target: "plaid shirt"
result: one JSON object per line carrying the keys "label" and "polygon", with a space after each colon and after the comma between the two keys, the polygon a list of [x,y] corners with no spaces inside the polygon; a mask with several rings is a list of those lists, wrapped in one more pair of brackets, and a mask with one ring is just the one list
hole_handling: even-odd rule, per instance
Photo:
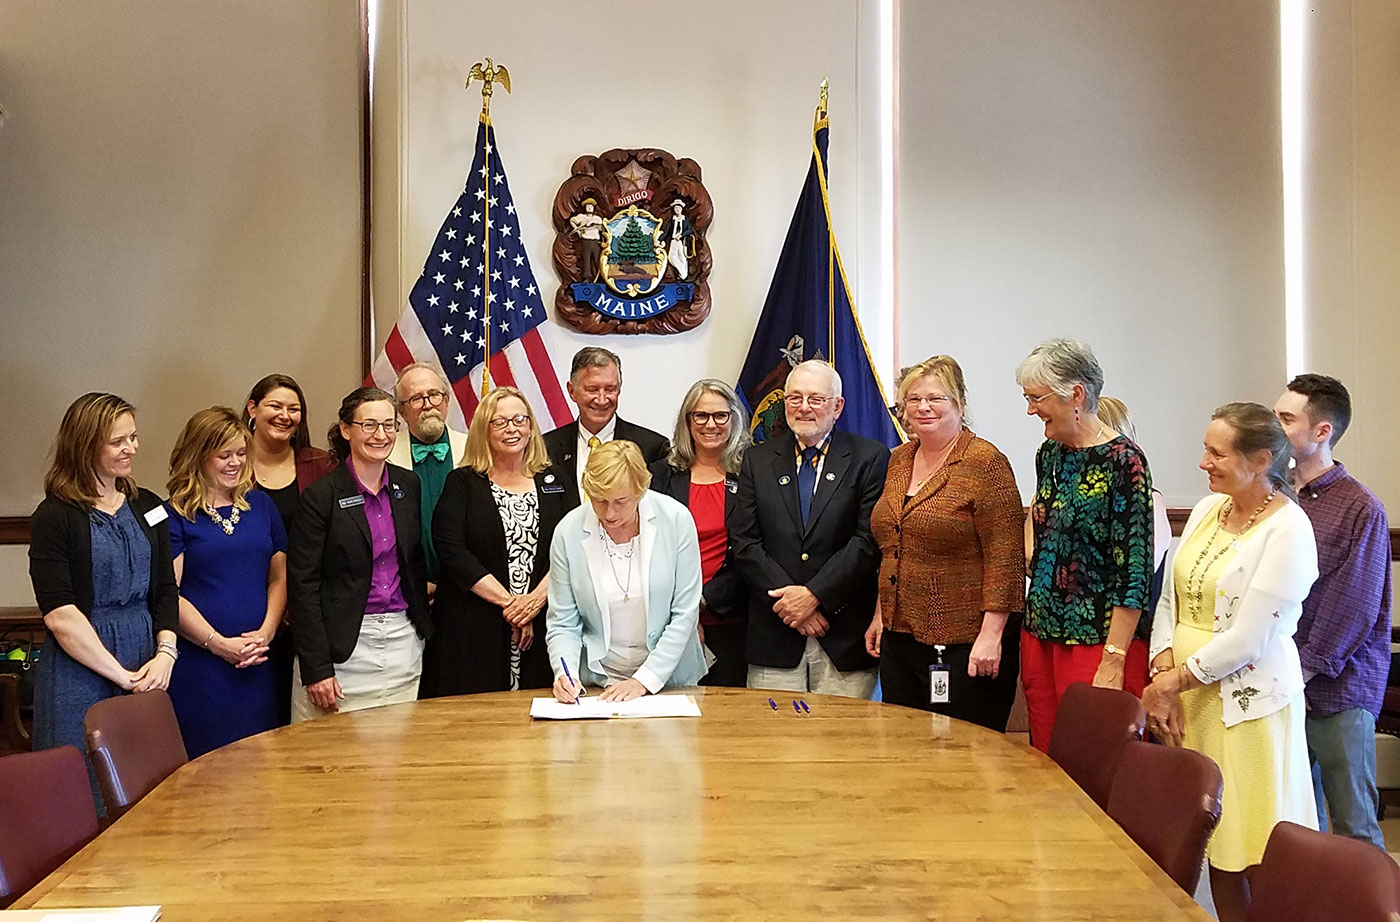
{"label": "plaid shirt", "polygon": [[1378,716],[1383,701],[1390,665],[1392,587],[1389,529],[1385,508],[1379,499],[1337,463],[1298,491],[1300,505],[1312,522],[1317,542],[1320,574],[1303,605],[1303,613],[1295,636],[1303,669],[1317,674],[1306,684],[1306,700],[1312,714],[1327,715],[1354,708],[1364,708]]}

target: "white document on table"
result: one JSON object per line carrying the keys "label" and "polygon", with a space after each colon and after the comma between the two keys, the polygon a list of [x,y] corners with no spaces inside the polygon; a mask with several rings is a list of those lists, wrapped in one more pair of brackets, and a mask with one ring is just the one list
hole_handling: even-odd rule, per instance
{"label": "white document on table", "polygon": [[18,922],[18,920],[38,920],[38,922],[76,922],[156,922],[160,916],[160,906],[140,906],[134,907],[72,909],[15,910],[7,911],[4,917],[5,922]]}
{"label": "white document on table", "polygon": [[673,717],[701,717],[701,710],[691,695],[646,695],[626,702],[605,701],[595,696],[583,696],[576,705],[562,703],[553,698],[533,698],[529,715],[535,719],[560,720],[588,719]]}

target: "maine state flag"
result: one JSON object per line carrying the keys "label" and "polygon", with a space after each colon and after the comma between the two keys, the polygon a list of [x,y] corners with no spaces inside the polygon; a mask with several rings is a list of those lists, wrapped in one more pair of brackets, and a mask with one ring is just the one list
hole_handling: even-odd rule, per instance
{"label": "maine state flag", "polygon": [[853,304],[831,224],[826,172],[829,129],[824,98],[814,121],[811,163],[740,378],[737,390],[751,413],[753,441],[758,442],[786,429],[782,390],[788,373],[798,362],[814,358],[829,361],[841,375],[845,406],[836,428],[883,442],[892,449],[904,440],[891,412],[874,368]]}

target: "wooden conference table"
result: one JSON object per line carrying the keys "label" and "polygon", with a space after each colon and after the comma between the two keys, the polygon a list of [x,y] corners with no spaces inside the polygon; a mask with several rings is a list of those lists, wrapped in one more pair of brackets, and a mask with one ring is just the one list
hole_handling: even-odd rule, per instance
{"label": "wooden conference table", "polygon": [[703,718],[531,722],[528,692],[434,700],[331,717],[250,738],[189,763],[17,904],[16,909],[161,904],[163,920],[513,920],[748,919],[1128,920],[1209,919],[1047,757],[999,734],[922,712],[859,700],[807,695],[811,715],[794,714],[789,700],[745,690],[695,690]]}

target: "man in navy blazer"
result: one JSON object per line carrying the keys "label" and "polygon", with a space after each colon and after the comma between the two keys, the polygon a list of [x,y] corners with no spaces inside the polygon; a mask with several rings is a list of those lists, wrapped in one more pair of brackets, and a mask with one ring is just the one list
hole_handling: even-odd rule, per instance
{"label": "man in navy blazer", "polygon": [[875,687],[877,662],[865,652],[863,636],[878,602],[877,584],[880,554],[870,530],[871,511],[882,492],[889,458],[886,445],[833,429],[844,406],[839,375],[827,362],[811,360],[795,366],[785,384],[786,432],[748,450],[740,474],[730,550],[749,588],[748,687],[837,694],[869,698]]}
{"label": "man in navy blazer", "polygon": [[569,474],[565,480],[566,509],[573,509],[581,504],[581,476],[592,447],[617,439],[631,441],[638,445],[645,461],[649,464],[665,456],[669,449],[669,440],[663,435],[626,421],[616,416],[621,386],[620,358],[609,350],[599,347],[585,347],[575,354],[567,387],[568,395],[578,408],[578,419],[543,435],[552,465]]}

